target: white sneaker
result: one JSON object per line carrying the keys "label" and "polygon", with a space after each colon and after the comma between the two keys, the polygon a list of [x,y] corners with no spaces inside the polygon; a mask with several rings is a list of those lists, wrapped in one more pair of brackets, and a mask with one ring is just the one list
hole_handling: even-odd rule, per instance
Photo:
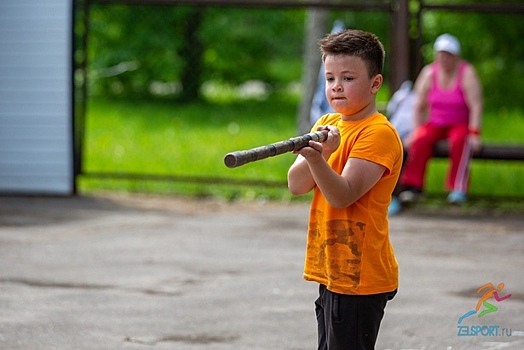
{"label": "white sneaker", "polygon": [[466,202],[467,200],[467,198],[466,193],[458,191],[453,191],[451,192],[450,192],[447,198],[447,201],[452,204],[462,204]]}
{"label": "white sneaker", "polygon": [[399,199],[401,203],[413,203],[419,200],[421,196],[422,193],[420,191],[412,190],[408,190],[401,192],[399,195]]}

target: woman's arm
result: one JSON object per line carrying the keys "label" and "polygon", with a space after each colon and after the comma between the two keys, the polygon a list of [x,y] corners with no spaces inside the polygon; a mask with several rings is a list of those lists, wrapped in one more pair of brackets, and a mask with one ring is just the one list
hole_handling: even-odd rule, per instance
{"label": "woman's arm", "polygon": [[432,69],[430,65],[423,68],[418,77],[415,83],[414,90],[416,94],[416,99],[414,105],[413,115],[414,119],[414,129],[416,129],[427,121],[427,115],[428,109],[427,98],[431,85],[432,73]]}
{"label": "woman's arm", "polygon": [[463,88],[465,99],[469,109],[469,127],[470,133],[468,139],[471,146],[474,151],[478,151],[481,147],[480,131],[482,122],[483,104],[482,88],[480,80],[473,66],[469,65],[468,66],[464,73]]}
{"label": "woman's arm", "polygon": [[474,68],[469,64],[464,73],[463,85],[463,89],[465,96],[466,102],[470,111],[469,129],[473,130],[479,130],[481,127],[482,117],[483,103],[482,88],[480,80]]}

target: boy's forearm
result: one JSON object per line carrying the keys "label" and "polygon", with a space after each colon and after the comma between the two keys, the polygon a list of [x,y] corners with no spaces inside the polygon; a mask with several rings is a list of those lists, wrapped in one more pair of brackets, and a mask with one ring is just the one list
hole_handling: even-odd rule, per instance
{"label": "boy's forearm", "polygon": [[314,163],[309,162],[309,166],[312,176],[323,195],[330,204],[332,206],[336,208],[343,208],[352,204],[351,188],[346,179],[332,169],[326,162],[321,160],[321,161]]}
{"label": "boy's forearm", "polygon": [[308,165],[306,161],[302,158],[297,160],[291,167],[288,172],[287,181],[288,179],[288,188],[293,195],[303,195],[309,192],[314,188],[315,184],[314,180],[312,176]]}

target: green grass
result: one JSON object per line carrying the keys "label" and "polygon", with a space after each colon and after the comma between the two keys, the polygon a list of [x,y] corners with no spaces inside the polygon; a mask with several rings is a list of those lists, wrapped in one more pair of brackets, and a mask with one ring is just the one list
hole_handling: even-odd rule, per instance
{"label": "green grass", "polygon": [[[228,152],[250,148],[278,141],[296,135],[294,118],[297,103],[279,99],[268,102],[252,101],[248,103],[178,105],[166,102],[120,101],[92,101],[88,107],[84,154],[84,173],[106,172],[139,173],[204,178],[232,179],[236,181],[246,180],[260,180],[285,183],[285,173],[295,156],[288,154],[232,169],[226,167],[222,161]],[[239,196],[248,197],[264,196],[273,198],[285,196],[286,189],[242,186],[191,183],[144,181],[101,181],[87,177],[81,180],[81,190],[90,190],[100,188],[134,191],[147,191],[233,197]]]}
{"label": "green grass", "polygon": [[[229,199],[239,197],[248,198],[292,199],[285,186],[287,170],[295,157],[290,153],[231,169],[223,164],[224,155],[229,152],[256,147],[296,136],[295,117],[298,105],[296,97],[272,97],[266,101],[240,101],[228,103],[220,102],[182,105],[171,102],[157,102],[90,99],[87,111],[84,150],[83,172],[88,175],[80,177],[79,191],[113,190],[224,197]],[[524,168],[522,162],[479,161],[475,159],[472,171],[471,196],[524,199]],[[484,142],[524,144],[524,111],[501,111],[485,113],[483,138]],[[448,161],[441,159],[435,159],[430,162],[427,181],[427,190],[429,194],[438,196],[444,193],[442,187]],[[94,173],[116,173],[161,175],[170,176],[163,181],[108,179],[102,179],[89,175]],[[235,184],[246,180],[261,180],[283,184],[279,186],[252,186]],[[222,179],[232,180],[231,184],[221,184]]]}

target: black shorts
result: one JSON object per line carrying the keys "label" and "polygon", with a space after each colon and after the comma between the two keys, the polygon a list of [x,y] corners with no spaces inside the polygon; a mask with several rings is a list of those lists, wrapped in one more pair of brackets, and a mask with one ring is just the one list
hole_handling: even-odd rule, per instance
{"label": "black shorts", "polygon": [[319,290],[319,297],[315,302],[315,306],[318,328],[318,350],[372,350],[375,346],[381,321],[383,317],[386,303],[394,297],[397,291],[379,294],[369,295],[349,295],[334,293],[328,290],[325,285],[320,285]]}

